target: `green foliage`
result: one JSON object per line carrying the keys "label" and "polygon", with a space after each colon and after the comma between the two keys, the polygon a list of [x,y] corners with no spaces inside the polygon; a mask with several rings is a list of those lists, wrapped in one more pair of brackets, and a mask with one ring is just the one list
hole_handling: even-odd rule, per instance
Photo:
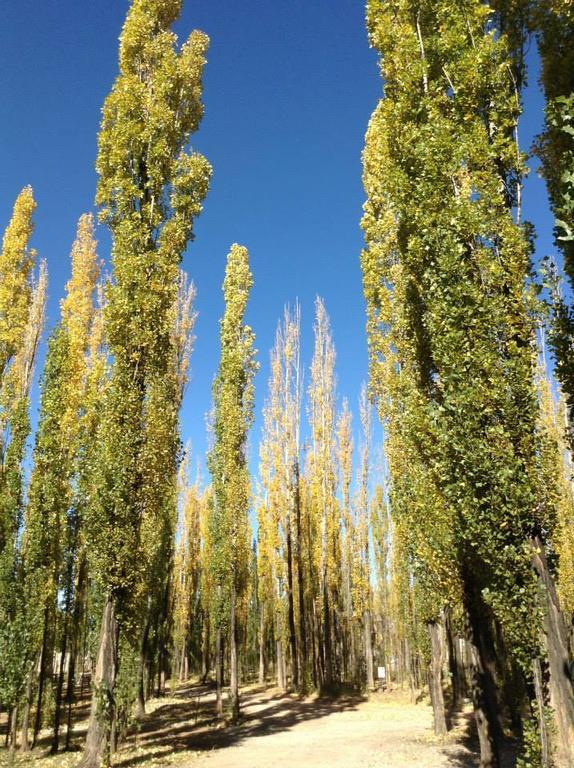
{"label": "green foliage", "polygon": [[[424,515],[426,536],[438,535],[431,552],[440,552],[442,540],[454,545],[459,566],[471,569],[526,667],[536,640],[529,621],[535,595],[527,544],[529,535],[539,527],[534,491],[536,401],[533,384],[533,329],[529,299],[524,287],[530,270],[530,243],[526,229],[513,220],[512,207],[518,204],[523,160],[515,145],[514,131],[519,112],[508,37],[489,33],[501,20],[482,3],[420,3],[416,16],[407,2],[384,3],[374,0],[368,4],[367,19],[372,42],[381,51],[385,96],[371,118],[364,157],[367,200],[363,222],[368,248],[362,259],[368,309],[373,392],[380,398],[394,398],[398,451],[408,451],[409,482],[394,472],[394,504],[399,503],[401,485],[405,486],[405,507],[410,515],[409,531],[415,538]],[[416,471],[422,482],[418,494],[412,480]]]}
{"label": "green foliage", "polygon": [[90,541],[94,552],[94,571],[103,588],[116,596],[118,615],[140,611],[145,569],[151,555],[144,540],[173,505],[162,497],[170,486],[173,491],[178,445],[176,400],[174,393],[172,309],[177,299],[180,257],[192,235],[193,220],[198,215],[209,184],[211,169],[203,156],[185,151],[191,134],[197,129],[202,115],[201,81],[208,38],[195,31],[179,51],[170,26],[179,15],[180,1],[133,0],[120,40],[120,73],[104,105],[97,163],[99,176],[97,201],[101,208],[100,217],[111,229],[114,281],[108,286],[105,314],[106,335],[114,364],[99,431],[100,452],[93,472],[97,496],[89,516]]}
{"label": "green foliage", "polygon": [[210,557],[209,565],[213,587],[212,614],[216,626],[227,626],[232,596],[240,600],[248,586],[250,554],[250,535],[248,517],[250,494],[250,481],[246,455],[248,431],[253,421],[253,378],[257,368],[255,357],[253,330],[243,322],[248,299],[253,282],[249,267],[247,248],[234,244],[229,251],[223,288],[225,309],[220,325],[221,353],[219,369],[213,385],[214,414],[213,419],[213,446],[208,457],[208,464],[213,480],[213,499],[209,517]]}
{"label": "green foliage", "polygon": [[[535,7],[533,21],[538,40],[541,62],[541,79],[546,98],[544,131],[538,140],[537,152],[542,161],[542,172],[548,188],[550,204],[555,218],[555,241],[564,258],[564,270],[572,287],[574,283],[574,7],[566,0],[541,0]],[[570,427],[570,444],[574,445],[574,434],[572,430],[572,412],[574,408],[574,367],[571,353],[574,336],[574,320],[571,303],[559,290],[554,290],[552,298],[552,319],[550,331],[550,341],[556,360],[556,374],[563,388],[567,402]]]}

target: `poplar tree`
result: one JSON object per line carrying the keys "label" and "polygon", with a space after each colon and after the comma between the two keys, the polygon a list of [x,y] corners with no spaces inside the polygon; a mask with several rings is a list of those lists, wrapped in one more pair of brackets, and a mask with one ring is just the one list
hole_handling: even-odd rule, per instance
{"label": "poplar tree", "polygon": [[395,293],[400,306],[401,332],[391,337],[400,373],[405,363],[414,401],[405,406],[405,420],[421,420],[412,444],[423,472],[428,472],[453,523],[456,560],[471,638],[478,652],[474,699],[483,766],[498,766],[495,622],[501,627],[507,644],[527,680],[533,680],[532,661],[539,657],[539,610],[532,551],[544,544],[544,525],[535,501],[536,433],[536,400],[533,383],[534,339],[531,306],[525,287],[530,267],[529,230],[520,223],[520,200],[523,159],[517,148],[515,132],[520,106],[522,28],[517,20],[523,7],[505,5],[496,13],[484,3],[383,2],[374,0],[367,5],[367,21],[371,40],[382,56],[385,96],[371,117],[364,156],[364,179],[368,197],[363,223],[368,247],[362,259],[373,370],[377,369],[386,350],[388,293]]}
{"label": "poplar tree", "polygon": [[[80,522],[74,489],[76,485],[88,373],[88,352],[95,314],[94,298],[99,269],[91,214],[80,217],[77,234],[71,253],[72,272],[61,307],[61,321],[49,340],[47,356],[41,384],[40,417],[33,456],[34,464],[26,513],[23,550],[25,580],[29,583],[30,597],[34,592],[34,585],[41,585],[29,609],[41,611],[43,627],[34,655],[40,658],[34,738],[41,727],[45,684],[51,684],[54,652],[60,623],[60,664],[55,695],[55,719],[52,749],[57,752],[59,741],[60,711],[64,677],[64,659],[68,650],[73,601],[73,585],[76,572]],[[64,600],[63,615],[60,620],[58,608],[58,596],[61,592]],[[23,727],[22,747],[27,747],[27,728]]]}
{"label": "poplar tree", "polygon": [[[225,308],[220,324],[221,353],[218,372],[213,385],[214,414],[213,419],[213,447],[207,460],[213,481],[213,505],[210,523],[210,532],[212,581],[216,591],[214,619],[219,635],[218,656],[222,656],[222,639],[225,634],[229,639],[230,662],[230,700],[231,716],[234,721],[239,717],[239,674],[238,657],[240,638],[238,608],[247,591],[250,556],[250,535],[248,515],[250,496],[250,480],[247,462],[247,435],[253,419],[253,379],[256,369],[253,330],[243,321],[253,281],[249,266],[247,249],[234,243],[228,255],[223,289]],[[221,657],[216,663],[221,665]]]}
{"label": "poplar tree", "polygon": [[299,346],[300,316],[298,306],[293,314],[287,309],[277,330],[275,344],[271,354],[271,371],[268,396],[264,411],[264,432],[261,444],[261,478],[266,500],[260,507],[259,521],[262,532],[258,550],[262,564],[260,577],[267,586],[265,570],[272,562],[274,574],[274,591],[263,595],[263,606],[269,602],[269,596],[275,594],[274,606],[270,614],[275,616],[275,632],[277,643],[277,665],[280,686],[284,687],[286,682],[283,675],[283,646],[289,647],[293,686],[298,690],[305,688],[306,666],[306,636],[304,594],[304,575],[302,559],[302,515],[300,493],[300,436],[301,380]]}
{"label": "poplar tree", "polygon": [[177,468],[180,445],[178,416],[188,379],[190,359],[194,339],[193,332],[196,316],[193,306],[195,291],[194,285],[188,283],[187,275],[180,271],[177,295],[169,314],[171,351],[171,359],[164,373],[156,377],[150,388],[153,392],[148,401],[145,446],[142,452],[142,461],[144,481],[141,492],[146,515],[142,523],[142,547],[146,563],[146,577],[143,585],[145,608],[140,642],[138,672],[138,718],[145,714],[144,668],[148,670],[148,681],[153,682],[152,661],[155,657],[158,681],[157,692],[163,694],[169,663],[170,644],[172,632],[173,574],[177,520]]}
{"label": "poplar tree", "polygon": [[30,428],[29,415],[29,396],[37,350],[44,319],[47,276],[45,264],[41,262],[38,282],[34,283],[35,251],[28,247],[33,228],[32,216],[36,206],[31,187],[26,187],[17,198],[11,219],[4,235],[0,257],[0,700],[10,713],[9,735],[11,748],[15,748],[18,707],[32,660],[29,651],[31,639],[36,632],[36,625],[28,610],[22,575],[21,553],[18,539],[23,518],[24,456]]}
{"label": "poplar tree", "polygon": [[344,643],[343,666],[351,680],[358,680],[357,656],[358,644],[355,617],[356,600],[354,600],[356,588],[354,581],[356,561],[356,527],[351,500],[351,489],[353,465],[352,415],[345,398],[337,423],[337,460],[341,494],[342,561],[342,614]]}
{"label": "poplar tree", "polygon": [[[202,116],[201,81],[208,41],[202,32],[193,32],[179,51],[171,27],[180,13],[181,0],[133,0],[120,37],[119,75],[103,109],[96,167],[99,177],[96,201],[101,207],[100,219],[109,226],[112,238],[113,281],[108,288],[105,315],[106,335],[114,365],[99,433],[100,446],[96,479],[97,497],[90,513],[90,544],[93,571],[102,592],[104,605],[93,685],[94,690],[83,767],[96,768],[102,759],[109,762],[110,735],[114,719],[119,633],[133,645],[142,610],[143,572],[147,559],[142,543],[143,530],[153,530],[158,507],[146,506],[149,477],[172,461],[173,446],[162,445],[158,456],[151,441],[160,418],[157,406],[166,404],[165,378],[173,375],[173,347],[171,333],[171,311],[177,295],[178,269],[183,251],[192,236],[193,221],[200,212],[210,178],[210,166],[200,154],[186,149],[191,134],[197,129]],[[173,424],[173,404],[165,415]]]}
{"label": "poplar tree", "polygon": [[340,556],[340,539],[339,514],[336,497],[335,414],[335,349],[331,335],[330,322],[323,301],[316,298],[315,342],[309,389],[309,417],[312,441],[309,462],[308,474],[315,520],[313,552],[319,578],[318,589],[314,596],[318,610],[316,631],[320,673],[320,688],[326,691],[330,691],[336,681],[335,652],[333,637],[335,594]]}
{"label": "poplar tree", "polygon": [[362,387],[359,408],[362,431],[362,439],[359,468],[360,478],[356,501],[357,519],[357,575],[355,588],[356,600],[356,607],[361,615],[363,630],[363,641],[364,657],[367,686],[369,690],[374,690],[375,686],[374,677],[374,666],[372,640],[372,614],[370,534],[369,503],[370,452],[371,446],[371,406],[368,400],[366,387]]}
{"label": "poplar tree", "polygon": [[[574,8],[569,0],[541,0],[534,5],[533,19],[538,41],[541,63],[541,80],[546,98],[544,130],[538,141],[538,153],[542,161],[542,170],[547,186],[551,208],[555,218],[555,242],[563,257],[564,270],[570,290],[574,285]],[[572,353],[574,342],[574,318],[572,304],[568,297],[555,290],[553,305],[553,321],[549,338],[556,357],[556,373],[561,383],[566,400],[568,411],[570,451],[574,446],[574,433],[572,429],[574,402],[574,369]]]}

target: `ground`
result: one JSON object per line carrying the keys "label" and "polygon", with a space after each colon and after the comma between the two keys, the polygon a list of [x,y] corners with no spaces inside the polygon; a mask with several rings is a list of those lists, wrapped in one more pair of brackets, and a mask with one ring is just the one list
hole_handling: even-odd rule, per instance
{"label": "ground", "polygon": [[[470,712],[461,714],[445,741],[435,738],[432,732],[432,712],[427,702],[412,703],[407,693],[399,691],[373,694],[369,699],[354,694],[333,699],[305,698],[282,694],[278,689],[251,686],[243,691],[242,721],[237,725],[220,725],[215,716],[215,697],[211,687],[198,685],[183,685],[167,696],[149,701],[147,718],[132,730],[113,762],[119,768],[166,768],[175,764],[180,768],[472,768],[477,765],[475,744],[470,736]],[[78,751],[47,757],[48,733],[29,758],[15,757],[18,768],[71,768],[78,763]],[[78,722],[75,730],[76,742],[79,748],[86,722]],[[4,750],[0,752],[0,762],[7,762],[8,754]]]}

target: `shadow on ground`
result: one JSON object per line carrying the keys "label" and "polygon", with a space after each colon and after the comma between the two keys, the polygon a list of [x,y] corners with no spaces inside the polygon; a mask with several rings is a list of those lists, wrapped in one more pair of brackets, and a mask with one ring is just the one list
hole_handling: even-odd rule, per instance
{"label": "shadow on ground", "polygon": [[229,747],[248,739],[288,730],[302,722],[326,717],[334,713],[354,709],[366,698],[357,694],[348,694],[335,698],[302,699],[292,695],[280,693],[270,697],[264,694],[265,688],[253,689],[242,695],[243,716],[237,725],[218,725],[212,688],[208,686],[191,686],[178,689],[175,700],[159,706],[153,713],[149,714],[129,736],[125,746],[134,746],[142,749],[142,756],[117,753],[113,768],[132,766],[145,761],[166,756],[166,747],[170,752],[193,751],[201,752]]}
{"label": "shadow on ground", "polygon": [[[452,713],[451,724],[456,726],[461,732],[461,737],[457,740],[457,744],[444,750],[449,759],[448,768],[479,768],[480,763],[479,756],[479,744],[473,714],[468,712],[457,715]],[[517,745],[508,739],[501,747],[501,763],[500,768],[515,768],[517,757]]]}

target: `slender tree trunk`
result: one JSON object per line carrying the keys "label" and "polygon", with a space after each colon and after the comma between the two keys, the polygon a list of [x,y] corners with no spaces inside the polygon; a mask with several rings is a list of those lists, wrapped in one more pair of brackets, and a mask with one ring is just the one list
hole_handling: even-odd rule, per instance
{"label": "slender tree trunk", "polygon": [[[72,707],[75,696],[75,681],[76,661],[78,650],[82,637],[82,628],[84,616],[87,620],[86,600],[87,592],[87,559],[85,550],[81,549],[79,556],[79,561],[77,583],[72,622],[70,656],[69,660],[66,693],[67,720],[65,749],[69,750],[72,730]],[[82,660],[82,681],[83,679],[83,658]]]}
{"label": "slender tree trunk", "polygon": [[287,687],[286,671],[282,637],[283,635],[280,609],[277,610],[275,616],[276,661],[276,670],[277,684],[280,689],[284,691]]}
{"label": "slender tree trunk", "polygon": [[301,690],[304,691],[307,685],[307,643],[305,613],[305,600],[302,545],[303,539],[301,525],[300,473],[298,460],[296,460],[294,466],[295,485],[294,492],[295,513],[296,525],[296,540],[295,544],[297,564],[298,596],[299,610],[299,631],[300,641],[299,645],[300,659],[300,672]]}
{"label": "slender tree trunk", "polygon": [[148,641],[150,626],[149,606],[142,633],[140,643],[140,649],[138,665],[138,671],[136,713],[136,719],[140,720],[144,718],[146,713],[145,706],[146,701],[145,678],[146,663],[148,648]]}
{"label": "slender tree trunk", "polygon": [[25,697],[25,702],[22,719],[21,730],[21,738],[20,751],[24,753],[29,752],[30,748],[29,737],[29,721],[33,692],[33,682],[36,671],[37,663],[39,659],[37,656],[27,678]]}
{"label": "slender tree trunk", "polygon": [[59,735],[61,716],[61,709],[65,670],[65,662],[68,646],[69,618],[69,601],[68,604],[62,630],[62,635],[60,651],[60,660],[56,690],[55,703],[54,726],[51,750],[52,755],[58,752],[59,746]]}
{"label": "slender tree trunk", "polygon": [[332,652],[331,643],[331,631],[330,610],[328,589],[326,567],[323,572],[323,643],[324,665],[324,673],[323,686],[325,690],[330,692],[333,687]]}
{"label": "slender tree trunk", "polygon": [[91,708],[84,752],[78,768],[100,768],[100,764],[109,765],[110,757],[110,736],[115,716],[114,689],[117,667],[117,655],[118,629],[113,598],[108,595],[103,612],[98,651],[94,676]]}
{"label": "slender tree trunk", "polygon": [[265,619],[263,611],[262,609],[261,611],[259,633],[259,671],[258,680],[260,684],[265,684],[266,680],[266,669],[265,646]]}
{"label": "slender tree trunk", "polygon": [[238,652],[238,637],[236,621],[236,597],[235,586],[233,585],[231,591],[230,622],[230,704],[232,722],[236,722],[239,718],[240,712],[239,685]]}
{"label": "slender tree trunk", "polygon": [[74,699],[75,679],[76,649],[72,648],[70,655],[66,692],[66,702],[67,714],[66,733],[65,748],[67,751],[70,747],[70,744],[72,728],[72,707]]}
{"label": "slender tree trunk", "polygon": [[492,639],[490,635],[490,620],[478,588],[471,573],[467,573],[463,581],[465,607],[468,619],[468,632],[473,656],[472,679],[472,697],[480,748],[480,768],[499,768],[500,764],[498,740],[500,733],[492,651]]}
{"label": "slender tree trunk", "polygon": [[431,650],[431,661],[429,669],[429,687],[434,719],[434,728],[436,736],[442,736],[446,734],[447,728],[442,683],[443,649],[441,637],[440,627],[437,622],[430,622],[427,627],[429,633]]}
{"label": "slender tree trunk", "polygon": [[210,668],[210,624],[209,615],[207,615],[205,619],[203,638],[202,669],[202,682],[205,683],[209,674]]}
{"label": "slender tree trunk", "polygon": [[16,704],[12,709],[10,713],[9,722],[9,740],[10,752],[13,754],[16,748],[17,740],[18,709],[18,707]]}
{"label": "slender tree trunk", "polygon": [[463,704],[465,692],[464,670],[461,663],[458,639],[453,635],[451,612],[449,608],[445,612],[445,631],[447,643],[449,669],[451,677],[452,693],[452,703],[455,710],[460,710]]}
{"label": "slender tree trunk", "polygon": [[290,515],[287,520],[286,531],[287,556],[288,602],[288,618],[292,676],[292,683],[297,691],[300,687],[298,657],[295,622],[294,611],[294,596],[293,563],[292,540]]}
{"label": "slender tree trunk", "polygon": [[367,681],[367,686],[370,691],[375,691],[374,670],[373,650],[372,643],[372,631],[371,614],[368,608],[364,613],[364,632],[365,654],[366,671]]}
{"label": "slender tree trunk", "polygon": [[276,643],[276,667],[277,685],[282,691],[286,691],[287,686],[285,664],[283,646],[281,638],[277,636]]}
{"label": "slender tree trunk", "polygon": [[541,753],[541,768],[552,768],[551,750],[550,746],[549,737],[546,721],[546,711],[547,703],[545,694],[541,663],[539,658],[533,659],[533,675],[535,698],[537,706],[537,717],[540,737]]}
{"label": "slender tree trunk", "polygon": [[[44,612],[44,619],[42,639],[42,644],[40,656],[40,661],[38,685],[36,710],[33,735],[32,746],[35,746],[38,734],[41,728],[42,722],[42,708],[43,702],[44,684],[47,672],[48,661],[49,651],[48,653],[49,613],[49,609],[46,605]],[[50,658],[50,667],[52,660]]]}
{"label": "slender tree trunk", "polygon": [[222,694],[223,682],[223,642],[221,626],[218,624],[216,635],[216,657],[215,661],[216,667],[216,709],[219,717],[223,717],[223,698]]}
{"label": "slender tree trunk", "polygon": [[543,638],[548,660],[550,704],[553,714],[556,745],[554,758],[558,768],[571,768],[574,764],[574,681],[570,678],[568,644],[568,632],[561,612],[553,578],[548,567],[543,543],[537,538],[531,541],[533,553],[532,562],[538,577],[540,602],[543,612]]}

